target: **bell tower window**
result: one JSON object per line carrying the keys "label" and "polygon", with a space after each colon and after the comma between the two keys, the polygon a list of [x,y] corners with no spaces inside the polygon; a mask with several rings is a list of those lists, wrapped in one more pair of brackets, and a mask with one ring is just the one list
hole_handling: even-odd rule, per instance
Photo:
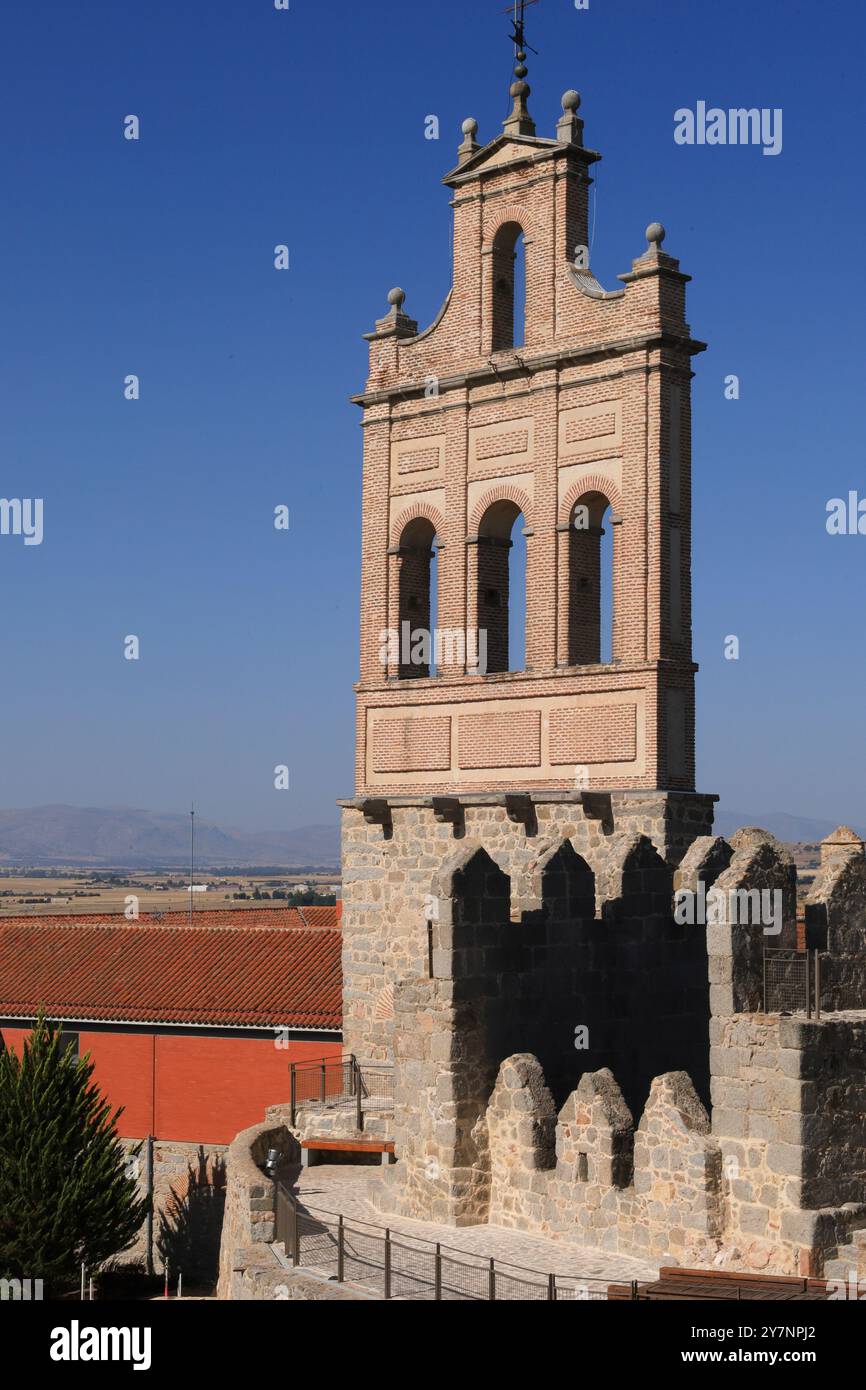
{"label": "bell tower window", "polygon": [[515,222],[508,222],[499,228],[494,239],[492,254],[493,295],[492,312],[492,351],[504,351],[523,345],[525,339],[527,270],[525,244],[522,228]]}

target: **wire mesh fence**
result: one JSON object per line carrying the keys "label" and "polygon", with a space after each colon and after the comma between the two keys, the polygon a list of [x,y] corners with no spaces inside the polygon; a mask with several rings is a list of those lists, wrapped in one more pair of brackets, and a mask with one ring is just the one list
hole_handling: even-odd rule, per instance
{"label": "wire mesh fence", "polygon": [[794,950],[774,949],[764,949],[764,1013],[810,1011],[809,970],[809,957],[807,953]]}
{"label": "wire mesh fence", "polygon": [[818,1018],[827,1013],[866,1010],[866,981],[860,960],[853,956],[835,956],[821,949],[795,950],[791,949],[765,948],[763,956],[763,995],[764,1011],[768,1013],[791,1013],[804,1012],[808,1018]]}
{"label": "wire mesh fence", "polygon": [[276,1185],[276,1238],[295,1267],[315,1268],[335,1280],[364,1288],[385,1299],[428,1301],[607,1301],[609,1281],[543,1273],[415,1238],[367,1223],[346,1220],[341,1216],[302,1205],[284,1182]]}
{"label": "wire mesh fence", "polygon": [[354,1059],[326,1059],[316,1062],[290,1064],[293,1100],[296,1105],[333,1103],[354,1093]]}
{"label": "wire mesh fence", "polygon": [[355,1057],[351,1056],[290,1064],[290,1093],[291,1121],[294,1126],[298,1110],[306,1106],[315,1106],[330,1109],[354,1109],[358,1116],[358,1128],[362,1127],[363,1112],[368,1109],[386,1109],[393,1105],[393,1067],[385,1064],[360,1066]]}

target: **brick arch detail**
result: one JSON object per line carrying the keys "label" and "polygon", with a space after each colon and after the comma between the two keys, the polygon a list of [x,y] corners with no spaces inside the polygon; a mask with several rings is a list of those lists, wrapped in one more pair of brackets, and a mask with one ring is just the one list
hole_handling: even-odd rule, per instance
{"label": "brick arch detail", "polygon": [[444,541],[445,520],[440,511],[430,503],[416,502],[400,513],[392,523],[391,538],[390,546],[395,547],[399,545],[401,536],[407,525],[417,519],[426,519],[430,521],[439,537],[440,541]]}
{"label": "brick arch detail", "polygon": [[502,484],[495,487],[483,495],[473,509],[469,530],[471,535],[476,535],[484,515],[491,505],[499,501],[506,500],[513,502],[523,514],[526,527],[531,529],[533,523],[532,518],[532,503],[527,493],[520,488],[507,484]]}
{"label": "brick arch detail", "polygon": [[526,208],[515,204],[510,204],[501,208],[485,233],[482,249],[482,253],[488,253],[492,250],[495,239],[500,229],[508,223],[517,223],[521,228],[525,238],[531,240],[535,234],[535,229],[528,215]]}
{"label": "brick arch detail", "polygon": [[574,481],[565,494],[560,509],[560,524],[569,522],[573,509],[583,496],[592,492],[599,492],[605,496],[616,514],[622,515],[622,497],[619,490],[610,479],[599,475],[589,475]]}

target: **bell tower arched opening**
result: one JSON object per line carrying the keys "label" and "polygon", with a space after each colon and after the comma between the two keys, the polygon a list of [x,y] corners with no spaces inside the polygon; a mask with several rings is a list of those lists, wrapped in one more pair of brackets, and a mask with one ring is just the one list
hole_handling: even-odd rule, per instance
{"label": "bell tower arched opening", "polygon": [[492,323],[491,346],[493,351],[505,351],[523,345],[525,341],[526,319],[527,268],[525,239],[520,224],[512,221],[502,225],[495,235],[492,251]]}
{"label": "bell tower arched opening", "polygon": [[[477,625],[480,632],[486,632],[487,674],[524,668],[525,663],[526,553],[522,514],[517,504],[508,499],[492,503],[480,522],[478,537]],[[515,533],[519,542],[515,550]]]}
{"label": "bell tower arched opening", "polygon": [[615,540],[611,505],[602,492],[593,491],[585,494],[575,505],[570,516],[568,550],[568,665],[592,665],[612,662],[616,656],[614,638],[614,604]]}

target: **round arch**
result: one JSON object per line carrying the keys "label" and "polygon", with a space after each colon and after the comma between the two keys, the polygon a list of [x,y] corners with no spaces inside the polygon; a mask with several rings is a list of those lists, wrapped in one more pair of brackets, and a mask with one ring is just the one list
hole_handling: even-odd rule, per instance
{"label": "round arch", "polygon": [[424,519],[430,521],[442,544],[443,540],[444,519],[440,511],[430,503],[414,503],[402,511],[392,522],[390,540],[390,544],[392,548],[399,546],[404,533],[408,525],[414,521]]}
{"label": "round arch", "polygon": [[502,484],[489,490],[477,501],[471,513],[470,532],[473,536],[479,534],[480,528],[486,513],[496,504],[503,501],[512,502],[523,516],[528,530],[533,526],[532,503],[527,493],[516,485]]}

